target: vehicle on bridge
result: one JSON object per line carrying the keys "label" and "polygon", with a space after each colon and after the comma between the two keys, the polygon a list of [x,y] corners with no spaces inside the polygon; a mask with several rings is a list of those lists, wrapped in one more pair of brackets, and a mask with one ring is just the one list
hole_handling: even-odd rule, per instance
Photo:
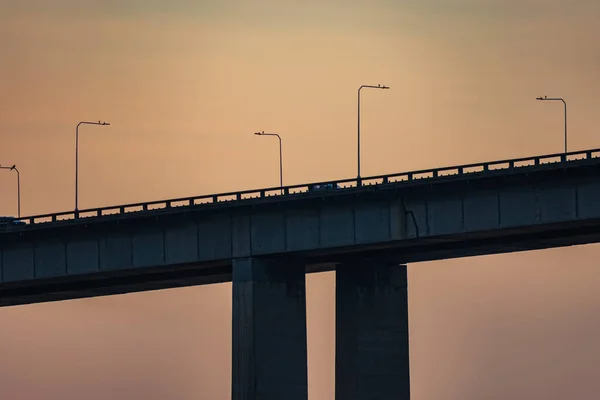
{"label": "vehicle on bridge", "polygon": [[320,184],[316,184],[309,186],[309,191],[319,191],[334,190],[342,188],[336,183],[322,183]]}
{"label": "vehicle on bridge", "polygon": [[4,216],[0,216],[0,228],[17,225],[25,225],[25,222],[23,221],[18,220],[14,217]]}

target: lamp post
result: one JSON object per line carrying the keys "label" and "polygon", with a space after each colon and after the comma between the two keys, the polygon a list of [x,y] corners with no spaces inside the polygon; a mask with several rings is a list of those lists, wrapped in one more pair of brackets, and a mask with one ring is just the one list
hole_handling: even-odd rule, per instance
{"label": "lamp post", "polygon": [[76,129],[76,155],[75,188],[75,217],[78,218],[78,179],[79,171],[78,173],[79,159],[78,151],[79,135],[78,131],[80,125],[97,125],[106,126],[111,125],[107,122],[100,122],[102,121],[94,122],[86,121],[82,121],[77,124]]}
{"label": "lamp post", "polygon": [[360,99],[361,89],[365,88],[382,89],[389,89],[388,86],[378,84],[377,86],[371,85],[361,85],[358,90],[358,124],[357,135],[357,165],[358,170],[357,177],[357,184],[361,186],[361,165],[360,161],[361,157],[360,138]]}
{"label": "lamp post", "polygon": [[17,184],[18,194],[17,192],[18,198],[18,218],[20,218],[21,214],[21,207],[20,202],[21,204],[20,197],[20,175],[19,171],[16,166],[17,165],[14,165],[11,167],[0,166],[0,169],[5,169],[11,171],[15,171],[17,174]]}
{"label": "lamp post", "polygon": [[564,149],[565,155],[567,152],[567,105],[564,99],[562,98],[549,98],[546,96],[542,97],[539,97],[535,99],[541,101],[562,101],[564,105]]}
{"label": "lamp post", "polygon": [[283,171],[282,164],[282,144],[281,137],[276,133],[266,133],[263,131],[259,132],[256,132],[255,135],[262,136],[275,136],[278,138],[279,142],[279,155],[280,175],[280,184],[281,192],[283,195],[283,184],[282,175]]}

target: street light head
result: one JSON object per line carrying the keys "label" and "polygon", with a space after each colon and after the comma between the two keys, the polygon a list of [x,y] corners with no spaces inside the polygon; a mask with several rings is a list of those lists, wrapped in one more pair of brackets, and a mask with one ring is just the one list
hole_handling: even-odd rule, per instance
{"label": "street light head", "polygon": [[381,89],[390,89],[390,87],[388,86],[383,85],[382,84]]}
{"label": "street light head", "polygon": [[257,135],[261,135],[265,132],[264,131],[262,132],[256,132],[253,134]]}
{"label": "street light head", "polygon": [[99,124],[102,125],[109,126],[110,124],[111,123],[105,122],[100,122],[99,120]]}
{"label": "street light head", "polygon": [[14,165],[9,169],[11,170],[15,170],[16,169],[16,165]]}
{"label": "street light head", "polygon": [[537,100],[545,100],[546,96],[542,97],[539,97],[535,99]]}

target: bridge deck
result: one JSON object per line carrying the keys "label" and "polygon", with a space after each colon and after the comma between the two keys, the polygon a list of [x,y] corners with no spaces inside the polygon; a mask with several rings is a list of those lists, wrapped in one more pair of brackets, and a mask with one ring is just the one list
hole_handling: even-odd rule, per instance
{"label": "bridge deck", "polygon": [[[250,201],[285,201],[310,196],[320,197],[351,191],[363,190],[367,188],[388,186],[402,187],[461,179],[483,178],[527,171],[531,172],[562,167],[568,168],[583,165],[591,165],[600,164],[600,148],[579,151],[544,155],[522,158],[499,160],[487,162],[413,171],[368,177],[305,184],[214,194],[111,206],[73,211],[69,211],[29,216],[14,219],[22,224],[7,227],[5,231],[38,228],[42,225],[53,225],[63,222],[81,222],[88,223],[94,220],[110,218],[129,217],[157,212],[182,211],[186,208],[195,209],[214,206],[223,207],[245,204]],[[314,191],[315,185],[336,184],[340,189]]]}
{"label": "bridge deck", "polygon": [[365,178],[335,181],[342,189],[319,191],[310,190],[313,184],[176,199],[87,210],[26,217],[21,219],[26,224],[0,228],[0,306],[232,281],[232,260],[251,257],[268,258],[306,266],[308,272],[331,270],[338,263],[363,257],[401,264],[433,260],[600,242],[600,153],[599,149],[569,153],[450,167]]}

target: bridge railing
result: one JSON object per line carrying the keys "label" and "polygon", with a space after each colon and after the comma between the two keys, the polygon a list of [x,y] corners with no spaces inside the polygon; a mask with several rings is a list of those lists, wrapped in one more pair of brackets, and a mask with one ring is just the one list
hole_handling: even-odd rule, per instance
{"label": "bridge railing", "polygon": [[163,210],[178,207],[196,207],[208,204],[214,204],[232,202],[240,202],[250,199],[263,198],[275,196],[286,197],[314,193],[315,186],[331,184],[339,190],[356,189],[366,186],[396,184],[418,180],[427,180],[468,175],[509,172],[517,168],[534,168],[546,164],[555,164],[559,163],[567,165],[600,157],[600,149],[587,150],[565,153],[558,153],[533,157],[499,160],[488,162],[445,167],[366,177],[359,179],[355,178],[280,187],[275,187],[171,199],[86,209],[77,211],[69,211],[16,218],[12,221],[19,225],[49,223],[68,220],[73,220],[156,210]]}

